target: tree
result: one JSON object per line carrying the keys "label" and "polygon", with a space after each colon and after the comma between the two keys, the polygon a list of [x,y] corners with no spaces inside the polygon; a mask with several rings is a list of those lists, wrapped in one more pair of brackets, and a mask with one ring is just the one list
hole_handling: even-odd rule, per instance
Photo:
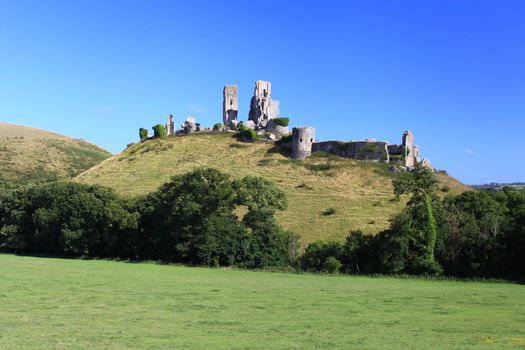
{"label": "tree", "polygon": [[237,195],[237,204],[247,207],[248,211],[243,218],[243,223],[250,231],[250,258],[248,264],[253,267],[273,266],[281,266],[294,263],[297,258],[298,244],[298,237],[292,233],[283,231],[274,218],[274,214],[276,210],[283,210],[287,208],[287,200],[284,192],[279,189],[270,181],[260,177],[248,176],[233,182],[233,187]]}
{"label": "tree", "polygon": [[411,197],[408,203],[408,209],[413,220],[412,222],[415,236],[413,234],[416,252],[417,255],[410,266],[411,272],[433,274],[440,273],[441,269],[435,259],[435,251],[437,236],[437,224],[434,214],[433,203],[438,201],[436,194],[438,187],[438,182],[432,170],[418,164],[412,171],[402,174],[393,181],[395,195],[398,197],[403,194],[410,194]]}
{"label": "tree", "polygon": [[99,256],[118,256],[126,252],[122,248],[128,231],[136,228],[137,220],[137,214],[129,210],[126,201],[119,198],[111,189],[99,186],[91,186],[74,183],[53,183],[18,190],[2,202],[2,214],[0,248],[5,250],[23,253]]}
{"label": "tree", "polygon": [[234,182],[232,187],[236,190],[238,204],[247,206],[249,210],[285,210],[288,204],[285,193],[274,185],[271,181],[261,177],[251,176],[247,176]]}

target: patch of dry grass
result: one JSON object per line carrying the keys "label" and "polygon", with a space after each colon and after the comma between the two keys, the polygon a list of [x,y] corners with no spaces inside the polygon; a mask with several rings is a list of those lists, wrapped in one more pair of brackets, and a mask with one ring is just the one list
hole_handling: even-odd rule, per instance
{"label": "patch of dry grass", "polygon": [[34,183],[66,179],[70,179],[75,176],[110,156],[110,153],[85,141],[71,138],[44,130],[4,123],[0,123],[0,183],[20,184],[25,183]]}

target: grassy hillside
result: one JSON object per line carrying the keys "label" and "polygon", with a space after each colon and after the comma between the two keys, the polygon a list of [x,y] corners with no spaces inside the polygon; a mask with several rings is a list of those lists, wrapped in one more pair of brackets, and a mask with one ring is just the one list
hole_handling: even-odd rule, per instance
{"label": "grassy hillside", "polygon": [[499,283],[474,283],[383,278],[302,275],[110,262],[35,258],[0,255],[0,349],[355,349],[523,349],[525,342],[525,286]]}
{"label": "grassy hillside", "polygon": [[43,130],[0,122],[0,185],[43,182],[71,178],[109,157],[110,153],[96,146],[82,140],[74,139],[61,135]]}
{"label": "grassy hillside", "polygon": [[[112,187],[122,194],[130,196],[148,193],[170,179],[173,175],[189,171],[197,167],[214,167],[235,177],[250,175],[264,176],[274,181],[286,192],[289,202],[288,210],[279,214],[279,221],[285,228],[301,234],[305,243],[318,239],[343,239],[353,228],[372,233],[387,227],[389,218],[403,207],[403,203],[395,202],[391,183],[393,175],[385,164],[375,164],[332,156],[322,157],[314,156],[304,161],[295,161],[277,151],[273,145],[268,143],[240,143],[228,133],[217,134],[197,134],[150,141],[132,146],[120,154],[112,157],[77,177],[77,181],[85,183],[96,183]],[[455,192],[464,191],[466,187],[449,176],[439,174],[443,190]],[[330,208],[336,210],[333,215],[325,215]]]}

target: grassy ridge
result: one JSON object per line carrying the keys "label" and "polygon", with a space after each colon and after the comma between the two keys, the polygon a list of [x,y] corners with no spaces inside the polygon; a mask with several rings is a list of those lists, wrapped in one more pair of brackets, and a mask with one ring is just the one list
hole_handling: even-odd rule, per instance
{"label": "grassy ridge", "polygon": [[17,184],[36,183],[66,179],[70,179],[96,164],[109,157],[110,153],[85,141],[72,138],[38,129],[4,123],[0,123],[0,183],[7,184]]}
{"label": "grassy ridge", "polygon": [[[278,214],[279,221],[285,228],[301,234],[305,243],[318,239],[342,239],[353,229],[361,229],[369,234],[388,227],[390,217],[401,210],[403,203],[393,201],[394,197],[391,181],[394,175],[388,171],[388,165],[369,163],[332,156],[314,156],[304,161],[293,161],[286,154],[282,154],[270,143],[240,143],[228,133],[218,134],[198,134],[150,141],[132,146],[120,154],[112,157],[77,177],[76,180],[85,183],[97,183],[115,188],[119,193],[130,196],[148,193],[170,179],[172,175],[183,173],[198,167],[213,167],[237,177],[248,175],[262,176],[274,181],[286,192],[289,202],[288,210]],[[464,191],[466,187],[450,177],[440,174],[440,180],[444,189],[454,192]]]}
{"label": "grassy ridge", "polygon": [[62,260],[0,255],[0,349],[289,349],[523,349],[525,342],[525,287],[520,285],[403,279],[301,275],[123,263],[102,261]]}

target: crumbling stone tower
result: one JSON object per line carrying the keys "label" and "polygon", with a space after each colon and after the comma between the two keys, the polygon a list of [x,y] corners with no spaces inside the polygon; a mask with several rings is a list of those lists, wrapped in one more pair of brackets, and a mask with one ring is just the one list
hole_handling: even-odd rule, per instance
{"label": "crumbling stone tower", "polygon": [[314,142],[315,133],[315,129],[312,127],[297,127],[292,129],[292,159],[303,159],[311,155],[312,151],[312,147]]}
{"label": "crumbling stone tower", "polygon": [[167,136],[171,136],[175,134],[175,130],[173,118],[173,115],[169,114],[171,115],[168,115],[166,126],[166,134]]}
{"label": "crumbling stone tower", "polygon": [[410,169],[414,167],[419,161],[419,147],[416,145],[414,145],[414,137],[413,133],[408,129],[403,135],[402,140],[402,146],[404,147],[405,157],[405,166]]}
{"label": "crumbling stone tower", "polygon": [[228,127],[232,121],[237,120],[238,114],[238,87],[235,85],[225,85],[223,92],[223,124]]}
{"label": "crumbling stone tower", "polygon": [[248,119],[254,122],[257,127],[265,127],[269,120],[275,118],[279,117],[280,102],[271,98],[271,83],[267,81],[257,80],[255,86],[254,95],[251,100],[249,116]]}

